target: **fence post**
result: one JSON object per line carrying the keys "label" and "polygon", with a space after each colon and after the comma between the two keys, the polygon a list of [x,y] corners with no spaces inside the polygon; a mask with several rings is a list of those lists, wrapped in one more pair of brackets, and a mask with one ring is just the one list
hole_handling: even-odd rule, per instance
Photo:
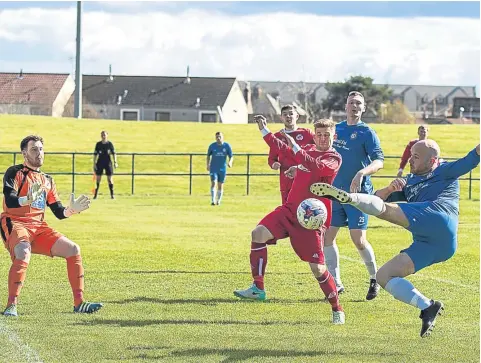
{"label": "fence post", "polygon": [[75,153],[72,153],[72,193],[75,193]]}
{"label": "fence post", "polygon": [[249,194],[249,190],[250,190],[249,186],[250,180],[250,154],[247,154],[247,161],[246,166],[247,170],[246,174],[247,178],[246,193],[248,196]]}
{"label": "fence post", "polygon": [[469,198],[471,201],[472,195],[472,169],[469,174]]}
{"label": "fence post", "polygon": [[189,195],[192,195],[192,181],[193,175],[192,176],[193,166],[193,156],[194,155],[190,154],[190,158],[189,163],[190,163],[189,168]]}
{"label": "fence post", "polygon": [[14,151],[13,156],[13,165],[17,164],[16,163],[16,154]]}
{"label": "fence post", "polygon": [[132,156],[131,165],[131,194],[134,195],[134,184],[135,166],[135,155],[133,152]]}

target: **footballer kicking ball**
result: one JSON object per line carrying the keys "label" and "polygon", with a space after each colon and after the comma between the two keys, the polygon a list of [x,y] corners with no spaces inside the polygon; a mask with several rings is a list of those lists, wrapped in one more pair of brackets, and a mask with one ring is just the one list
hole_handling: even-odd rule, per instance
{"label": "footballer kicking ball", "polygon": [[324,203],[316,198],[310,198],[305,200],[300,203],[297,209],[297,218],[301,226],[307,229],[311,230],[315,230],[320,228],[325,222],[327,218],[327,209]]}

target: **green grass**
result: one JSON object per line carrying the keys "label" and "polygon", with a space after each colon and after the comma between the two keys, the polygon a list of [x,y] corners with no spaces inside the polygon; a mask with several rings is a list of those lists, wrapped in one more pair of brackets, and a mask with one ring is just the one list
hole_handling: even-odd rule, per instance
{"label": "green grass", "polygon": [[[193,173],[202,175],[192,177],[192,191],[193,195],[204,195],[209,189],[210,181],[205,168],[205,153],[209,144],[214,141],[215,131],[224,131],[226,141],[230,143],[235,154],[251,153],[256,154],[266,154],[269,150],[261,137],[256,125],[233,125],[168,122],[143,122],[99,120],[54,119],[46,117],[7,115],[0,115],[0,151],[18,151],[20,140],[29,133],[37,133],[44,137],[46,152],[93,152],[95,144],[100,138],[100,130],[107,129],[118,153],[155,152],[202,153],[193,157]],[[440,143],[444,157],[462,157],[479,142],[479,125],[458,125],[430,126],[430,136]],[[408,141],[416,136],[416,127],[412,125],[385,125],[373,124],[372,127],[378,132],[385,155],[395,157],[386,159],[384,169],[377,173],[378,176],[392,176],[396,174],[400,157]],[[171,176],[136,176],[134,182],[135,194],[189,195],[189,178],[185,176]],[[189,173],[189,156],[144,156],[136,155],[135,160],[135,173]],[[228,170],[227,189],[229,194],[241,196],[247,194],[247,156],[237,155],[234,161],[234,167]],[[92,155],[76,155],[75,160],[75,171],[88,175],[75,176],[75,191],[84,193],[92,190]],[[249,187],[249,194],[254,196],[278,195],[278,176],[250,176]],[[115,187],[118,194],[131,194],[132,180],[131,175],[119,175],[131,173],[132,156],[128,155],[119,155],[120,167],[116,170]],[[72,155],[47,155],[43,169],[47,172],[61,172],[68,173],[72,171]],[[267,167],[266,155],[250,156],[249,167],[250,174],[276,174]],[[68,175],[55,175],[59,190],[67,192],[71,190],[72,176]],[[0,154],[0,169],[6,169],[13,161],[12,154]],[[462,197],[468,197],[468,181],[461,181]],[[472,194],[477,197],[479,193],[479,182],[474,180]],[[388,180],[374,177],[375,186],[383,186]],[[282,124],[272,124],[271,129],[275,132],[281,128]],[[473,177],[479,177],[479,168],[473,172]],[[22,162],[22,157],[18,153],[16,162]],[[102,185],[101,191],[107,192],[106,185]]]}
{"label": "green grass", "polygon": [[[385,292],[372,302],[364,301],[368,276],[344,230],[338,239],[342,257],[343,279],[348,291],[341,297],[347,316],[347,324],[341,327],[330,325],[330,305],[321,302],[321,293],[306,264],[299,261],[286,240],[269,250],[266,284],[269,300],[264,303],[237,301],[232,294],[233,289],[247,287],[251,281],[248,256],[250,231],[261,217],[276,205],[277,197],[227,197],[220,208],[210,206],[206,197],[165,197],[145,198],[134,196],[115,200],[101,199],[94,202],[89,212],[66,221],[57,221],[49,214],[48,222],[81,245],[86,269],[87,298],[105,303],[104,309],[91,317],[71,314],[71,298],[63,260],[36,256],[32,260],[19,308],[21,316],[17,319],[0,320],[46,362],[164,361],[169,362],[294,362],[375,362],[442,361],[473,362],[479,360],[479,203],[463,201],[458,253],[448,262],[430,267],[411,279],[426,296],[444,300],[447,313],[440,319],[432,337],[423,340],[419,337],[420,321],[417,310],[396,301]],[[369,235],[380,265],[410,243],[410,234],[404,230],[373,218]],[[22,354],[11,349],[13,344],[0,332],[0,360],[7,362],[18,361]],[[9,261],[5,251],[0,273],[6,279]]]}
{"label": "green grass", "polygon": [[[116,176],[117,189],[124,195],[113,201],[102,194],[89,211],[60,222],[47,212],[47,221],[81,246],[86,273],[86,297],[106,303],[103,310],[92,316],[74,315],[64,260],[37,256],[32,258],[19,306],[20,318],[0,319],[0,362],[35,361],[35,356],[45,362],[115,362],[119,361],[208,362],[479,362],[479,203],[462,197],[458,252],[447,262],[430,267],[409,279],[427,296],[443,300],[447,313],[440,317],[432,337],[419,339],[420,321],[417,310],[395,300],[384,291],[372,302],[364,301],[369,277],[345,229],[338,236],[343,280],[348,292],[340,296],[348,318],[345,326],[331,326],[329,305],[321,302],[322,295],[306,264],[298,261],[287,240],[269,248],[266,287],[269,299],[263,304],[235,300],[232,290],[250,285],[249,254],[250,231],[263,216],[277,205],[280,198],[275,177],[256,177],[251,188],[252,195],[245,197],[245,183],[229,176],[222,207],[209,206],[208,179],[206,175],[195,179],[194,195],[186,196],[185,178],[156,177],[155,185],[165,185],[168,190],[151,187],[152,178],[145,178],[145,188],[130,197],[128,181]],[[266,153],[266,148],[254,125],[210,125],[61,120],[0,116],[0,150],[15,150],[21,138],[29,132],[38,132],[45,137],[47,151],[91,151],[102,128],[106,128],[119,151],[128,152],[152,151],[203,152],[218,129],[223,131],[236,152]],[[379,266],[410,244],[410,233],[373,217],[368,236],[376,252]],[[448,156],[462,156],[478,142],[479,127],[443,127],[432,127],[432,134]],[[387,155],[398,155],[414,132],[412,127],[375,125]],[[5,249],[0,264],[4,286],[0,291],[0,302],[6,300],[6,282],[10,261]],[[160,159],[146,166],[155,170],[177,170],[170,162]],[[68,166],[66,162],[46,164],[45,171]],[[261,172],[266,172],[265,157],[253,163]],[[91,182],[78,183],[78,192],[89,191]],[[60,184],[64,200],[70,189],[67,181]],[[6,158],[0,165],[3,169],[9,165]]]}

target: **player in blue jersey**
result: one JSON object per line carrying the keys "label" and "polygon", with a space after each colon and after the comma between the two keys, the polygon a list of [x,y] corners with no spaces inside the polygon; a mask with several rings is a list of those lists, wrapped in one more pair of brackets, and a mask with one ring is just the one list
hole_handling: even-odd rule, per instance
{"label": "player in blue jersey", "polygon": [[[341,122],[336,125],[336,136],[333,146],[342,157],[343,162],[339,172],[332,184],[341,190],[369,194],[373,194],[373,187],[370,176],[382,168],[384,157],[376,132],[361,120],[362,113],[366,110],[365,100],[361,93],[354,91],[349,93],[346,103],[346,121]],[[374,251],[367,239],[366,233],[368,221],[368,215],[349,205],[342,205],[334,200],[331,225],[326,233],[324,251],[328,268],[335,279],[339,294],[345,290],[340,278],[339,251],[335,240],[340,228],[348,226],[351,238],[365,264],[370,276],[369,289],[365,299],[372,300],[377,296],[380,288],[376,281],[376,275],[377,269]]]}
{"label": "player in blue jersey", "polygon": [[[440,148],[434,140],[421,140],[412,146],[410,162],[411,173],[404,178],[395,179],[391,184],[372,195],[345,192],[328,184],[316,183],[311,186],[311,192],[319,196],[331,197],[345,205],[350,205],[364,212],[405,228],[412,233],[413,241],[411,245],[381,267],[377,273],[377,280],[382,287],[397,299],[420,309],[422,322],[421,337],[428,336],[434,327],[436,318],[444,308],[443,303],[427,298],[416,289],[405,277],[433,264],[445,261],[453,256],[457,247],[457,235],[459,208],[459,183],[458,178],[475,168],[480,163],[480,146],[478,145],[463,158],[453,162],[440,162]],[[396,205],[395,201],[408,201]]]}
{"label": "player in blue jersey", "polygon": [[[224,137],[222,132],[217,132],[215,135],[216,141],[209,146],[207,153],[207,163],[206,167],[208,172],[210,173],[211,183],[211,205],[220,205],[223,194],[223,186],[225,182],[227,167],[232,167],[233,159],[233,155],[231,147],[227,142],[224,142]],[[227,163],[227,157],[229,157],[229,161]]]}

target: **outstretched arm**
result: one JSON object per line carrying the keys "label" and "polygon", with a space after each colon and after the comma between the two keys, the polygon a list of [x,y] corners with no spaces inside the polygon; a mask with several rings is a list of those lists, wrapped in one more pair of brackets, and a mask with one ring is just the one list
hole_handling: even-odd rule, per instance
{"label": "outstretched arm", "polygon": [[457,178],[468,173],[473,169],[477,167],[480,161],[480,145],[478,144],[474,149],[469,152],[466,156],[453,162],[449,162],[441,164],[438,168],[441,168],[441,172],[448,177],[452,177]]}
{"label": "outstretched arm", "polygon": [[286,153],[292,153],[292,151],[287,144],[273,135],[267,127],[267,121],[265,117],[261,115],[257,115],[253,117],[257,123],[258,127],[261,132],[265,142],[269,145],[271,151],[277,154]]}

